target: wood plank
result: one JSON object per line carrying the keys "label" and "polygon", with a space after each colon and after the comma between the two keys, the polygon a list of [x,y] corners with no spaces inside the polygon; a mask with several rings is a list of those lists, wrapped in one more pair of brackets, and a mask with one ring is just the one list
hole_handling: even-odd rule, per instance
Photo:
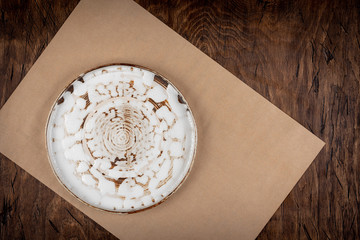
{"label": "wood plank", "polygon": [[[360,60],[359,4],[352,0],[317,1],[305,0],[296,1],[264,0],[223,1],[137,0],[139,4],[289,115],[326,142],[325,147],[259,235],[258,239],[360,239],[360,149],[360,88],[359,84]],[[0,165],[0,239],[117,239],[2,155]],[[50,1],[40,0],[12,1],[0,0],[0,108],[4,104],[76,5],[79,0]]]}

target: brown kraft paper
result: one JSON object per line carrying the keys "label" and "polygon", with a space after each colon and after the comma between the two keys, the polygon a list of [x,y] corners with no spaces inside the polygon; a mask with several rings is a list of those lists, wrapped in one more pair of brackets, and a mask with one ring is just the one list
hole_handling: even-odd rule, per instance
{"label": "brown kraft paper", "polygon": [[[10,159],[116,236],[121,239],[254,239],[259,233],[288,194],[323,146],[323,142],[207,56],[135,3],[128,0],[119,1],[115,0],[98,1],[94,0],[83,0],[78,5],[10,98],[0,112],[0,151]],[[85,205],[72,196],[58,181],[53,173],[48,160],[45,145],[45,126],[51,106],[63,89],[67,85],[81,73],[98,66],[110,63],[127,63],[141,65],[157,71],[169,79],[184,95],[194,114],[198,130],[198,143],[197,152],[193,168],[188,178],[178,191],[161,205],[143,212],[127,215],[121,215],[100,211]]]}

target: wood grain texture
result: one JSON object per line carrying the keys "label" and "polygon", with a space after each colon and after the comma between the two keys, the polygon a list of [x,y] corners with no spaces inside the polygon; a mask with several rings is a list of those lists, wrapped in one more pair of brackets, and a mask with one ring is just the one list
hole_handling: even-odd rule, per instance
{"label": "wood grain texture", "polygon": [[[231,72],[305,127],[326,142],[326,146],[300,180],[260,234],[257,239],[360,239],[360,88],[359,84],[360,70],[360,2],[335,0],[323,1],[301,0],[297,1],[263,0],[222,1],[136,0],[139,4]],[[95,223],[2,155],[0,163],[0,239],[114,239],[112,235]],[[74,0],[49,2],[44,0],[22,1],[11,1],[1,0],[0,39],[0,107],[4,104],[78,2]]]}

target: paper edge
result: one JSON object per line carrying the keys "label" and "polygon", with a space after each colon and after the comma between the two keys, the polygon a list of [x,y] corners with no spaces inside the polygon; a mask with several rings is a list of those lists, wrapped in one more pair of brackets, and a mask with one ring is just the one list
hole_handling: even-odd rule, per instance
{"label": "paper edge", "polygon": [[[224,67],[219,63],[202,51],[182,36],[159,19],[144,8],[139,4],[135,2],[130,0],[125,0],[131,4],[136,5],[141,8],[144,14],[148,14],[156,21],[166,27],[167,31],[171,30],[170,31],[174,34],[183,39],[185,44],[190,46],[193,50],[198,51],[204,56],[205,56],[211,61],[221,68],[229,73],[238,80],[242,87],[245,87],[258,97],[260,97],[272,106],[276,108],[276,112],[286,116],[287,119],[291,119],[296,125],[301,126],[304,131],[309,135],[317,142],[318,146],[315,147],[318,149],[307,166],[301,171],[300,178],[293,185],[287,193],[285,198],[276,209],[274,213],[272,214],[256,236],[253,236],[256,238],[261,232],[267,224],[272,217],[278,210],[288,196],[301,179],[304,174],[310,166],[319,155],[325,144],[325,142],[301,124],[291,116],[287,114],[265,97],[263,96],[244,82],[230,71]],[[54,39],[58,34],[66,25],[68,21],[84,3],[89,0],[81,0],[70,13],[61,26],[57,31],[44,50],[38,57],[32,65],[29,70],[22,79],[18,85],[8,98],[0,109],[0,119],[3,118],[2,115],[4,109],[8,106],[10,101],[13,99],[16,92],[19,88],[22,82],[26,79],[28,75],[41,57],[52,43]],[[4,156],[23,170],[42,184],[48,188],[54,193],[60,197],[85,215],[90,219],[117,238],[112,231],[106,228],[97,221],[92,218],[87,214],[76,206],[68,201],[48,186],[48,185],[41,181],[12,160],[7,154],[6,155],[2,149],[0,151]]]}

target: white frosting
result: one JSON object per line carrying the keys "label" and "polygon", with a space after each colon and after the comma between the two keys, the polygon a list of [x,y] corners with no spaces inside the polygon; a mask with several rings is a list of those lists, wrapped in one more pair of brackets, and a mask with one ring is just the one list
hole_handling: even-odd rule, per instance
{"label": "white frosting", "polygon": [[130,212],[144,209],[156,204],[165,198],[177,188],[186,176],[192,163],[196,146],[196,128],[192,114],[182,96],[174,87],[161,77],[147,70],[123,65],[114,65],[94,70],[83,75],[73,82],[62,94],[54,106],[50,115],[47,130],[47,143],[51,164],[60,181],[77,197],[90,205],[106,210],[117,212]]}

